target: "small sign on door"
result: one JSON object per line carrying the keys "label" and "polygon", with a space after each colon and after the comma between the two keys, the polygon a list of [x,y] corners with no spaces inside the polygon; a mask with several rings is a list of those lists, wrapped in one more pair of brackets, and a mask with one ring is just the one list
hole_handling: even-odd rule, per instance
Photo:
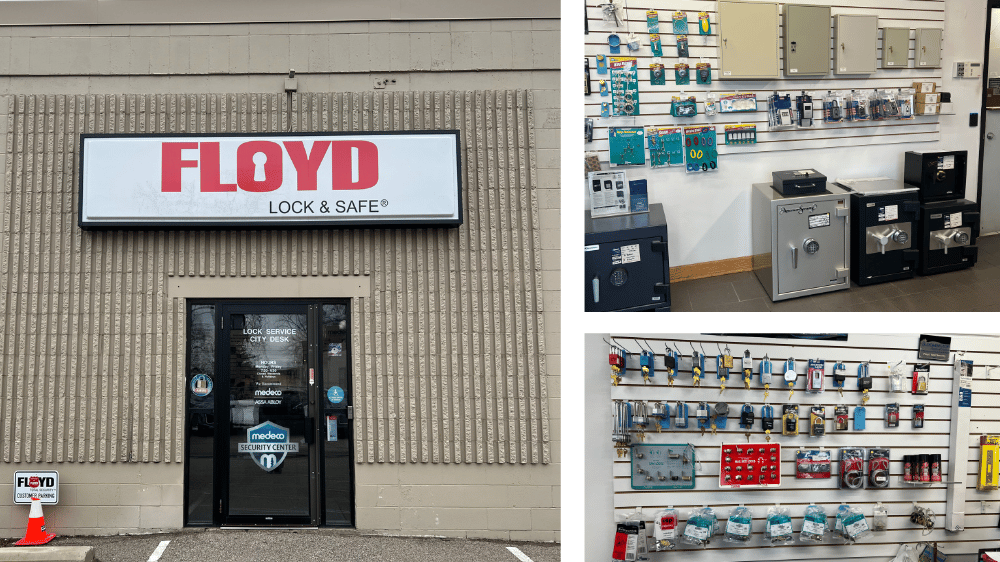
{"label": "small sign on door", "polygon": [[333,442],[337,441],[337,415],[326,415],[327,420],[327,424],[328,442]]}

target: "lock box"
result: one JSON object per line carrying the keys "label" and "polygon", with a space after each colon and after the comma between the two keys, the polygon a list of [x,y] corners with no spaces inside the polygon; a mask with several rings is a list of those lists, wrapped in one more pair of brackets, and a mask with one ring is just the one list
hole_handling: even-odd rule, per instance
{"label": "lock box", "polygon": [[850,234],[848,227],[850,193],[842,187],[827,183],[827,193],[798,196],[784,196],[767,183],[753,184],[751,200],[752,264],[755,273],[770,298],[774,301],[846,289],[850,286],[849,248]]}
{"label": "lock box", "polygon": [[961,199],[965,197],[967,172],[967,151],[918,152],[909,150],[905,153],[904,170],[904,181],[919,188],[919,196],[922,203],[938,201]]}
{"label": "lock box", "polygon": [[588,210],[585,216],[585,311],[670,311],[670,287],[668,249],[668,230],[662,204],[649,204],[649,212],[610,217],[592,218]]}
{"label": "lock box", "polygon": [[918,270],[921,275],[928,275],[973,267],[977,263],[978,249],[976,245],[979,229],[980,212],[977,203],[965,200],[926,203],[921,206],[921,232],[922,244]]}
{"label": "lock box", "polygon": [[855,284],[863,286],[910,278],[915,275],[920,254],[918,232],[920,209],[917,187],[887,178],[839,180],[837,184],[851,190],[851,215],[853,242],[851,249],[851,279]]}

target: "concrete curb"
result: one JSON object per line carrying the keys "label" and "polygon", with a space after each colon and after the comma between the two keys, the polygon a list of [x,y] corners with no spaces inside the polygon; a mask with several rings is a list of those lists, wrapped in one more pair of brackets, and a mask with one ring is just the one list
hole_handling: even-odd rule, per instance
{"label": "concrete curb", "polygon": [[95,562],[94,548],[90,546],[41,546],[39,547],[14,547],[0,548],[0,562]]}

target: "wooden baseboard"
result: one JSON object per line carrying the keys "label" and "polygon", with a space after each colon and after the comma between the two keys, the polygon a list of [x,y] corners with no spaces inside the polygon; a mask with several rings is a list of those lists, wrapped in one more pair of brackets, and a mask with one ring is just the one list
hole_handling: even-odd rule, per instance
{"label": "wooden baseboard", "polygon": [[750,271],[752,270],[752,260],[751,256],[745,256],[743,257],[733,258],[722,260],[692,264],[670,268],[670,282],[675,282],[686,281],[729,274]]}

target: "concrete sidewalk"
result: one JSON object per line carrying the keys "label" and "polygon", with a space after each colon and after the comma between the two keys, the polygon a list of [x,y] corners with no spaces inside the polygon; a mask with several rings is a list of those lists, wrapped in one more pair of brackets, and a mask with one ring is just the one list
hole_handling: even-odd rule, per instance
{"label": "concrete sidewalk", "polygon": [[[147,562],[162,541],[170,541],[159,557],[159,562],[244,562],[249,559],[277,562],[289,562],[303,560],[322,560],[326,562],[410,562],[433,561],[522,562],[527,559],[533,562],[559,562],[561,545],[549,543],[522,543],[498,541],[374,536],[351,530],[267,530],[189,529],[181,532],[152,535],[98,537],[58,537],[47,546],[69,546],[86,545],[95,547],[96,560],[100,562]],[[527,558],[519,557],[507,547],[514,547]],[[5,547],[14,541],[4,541]]]}

